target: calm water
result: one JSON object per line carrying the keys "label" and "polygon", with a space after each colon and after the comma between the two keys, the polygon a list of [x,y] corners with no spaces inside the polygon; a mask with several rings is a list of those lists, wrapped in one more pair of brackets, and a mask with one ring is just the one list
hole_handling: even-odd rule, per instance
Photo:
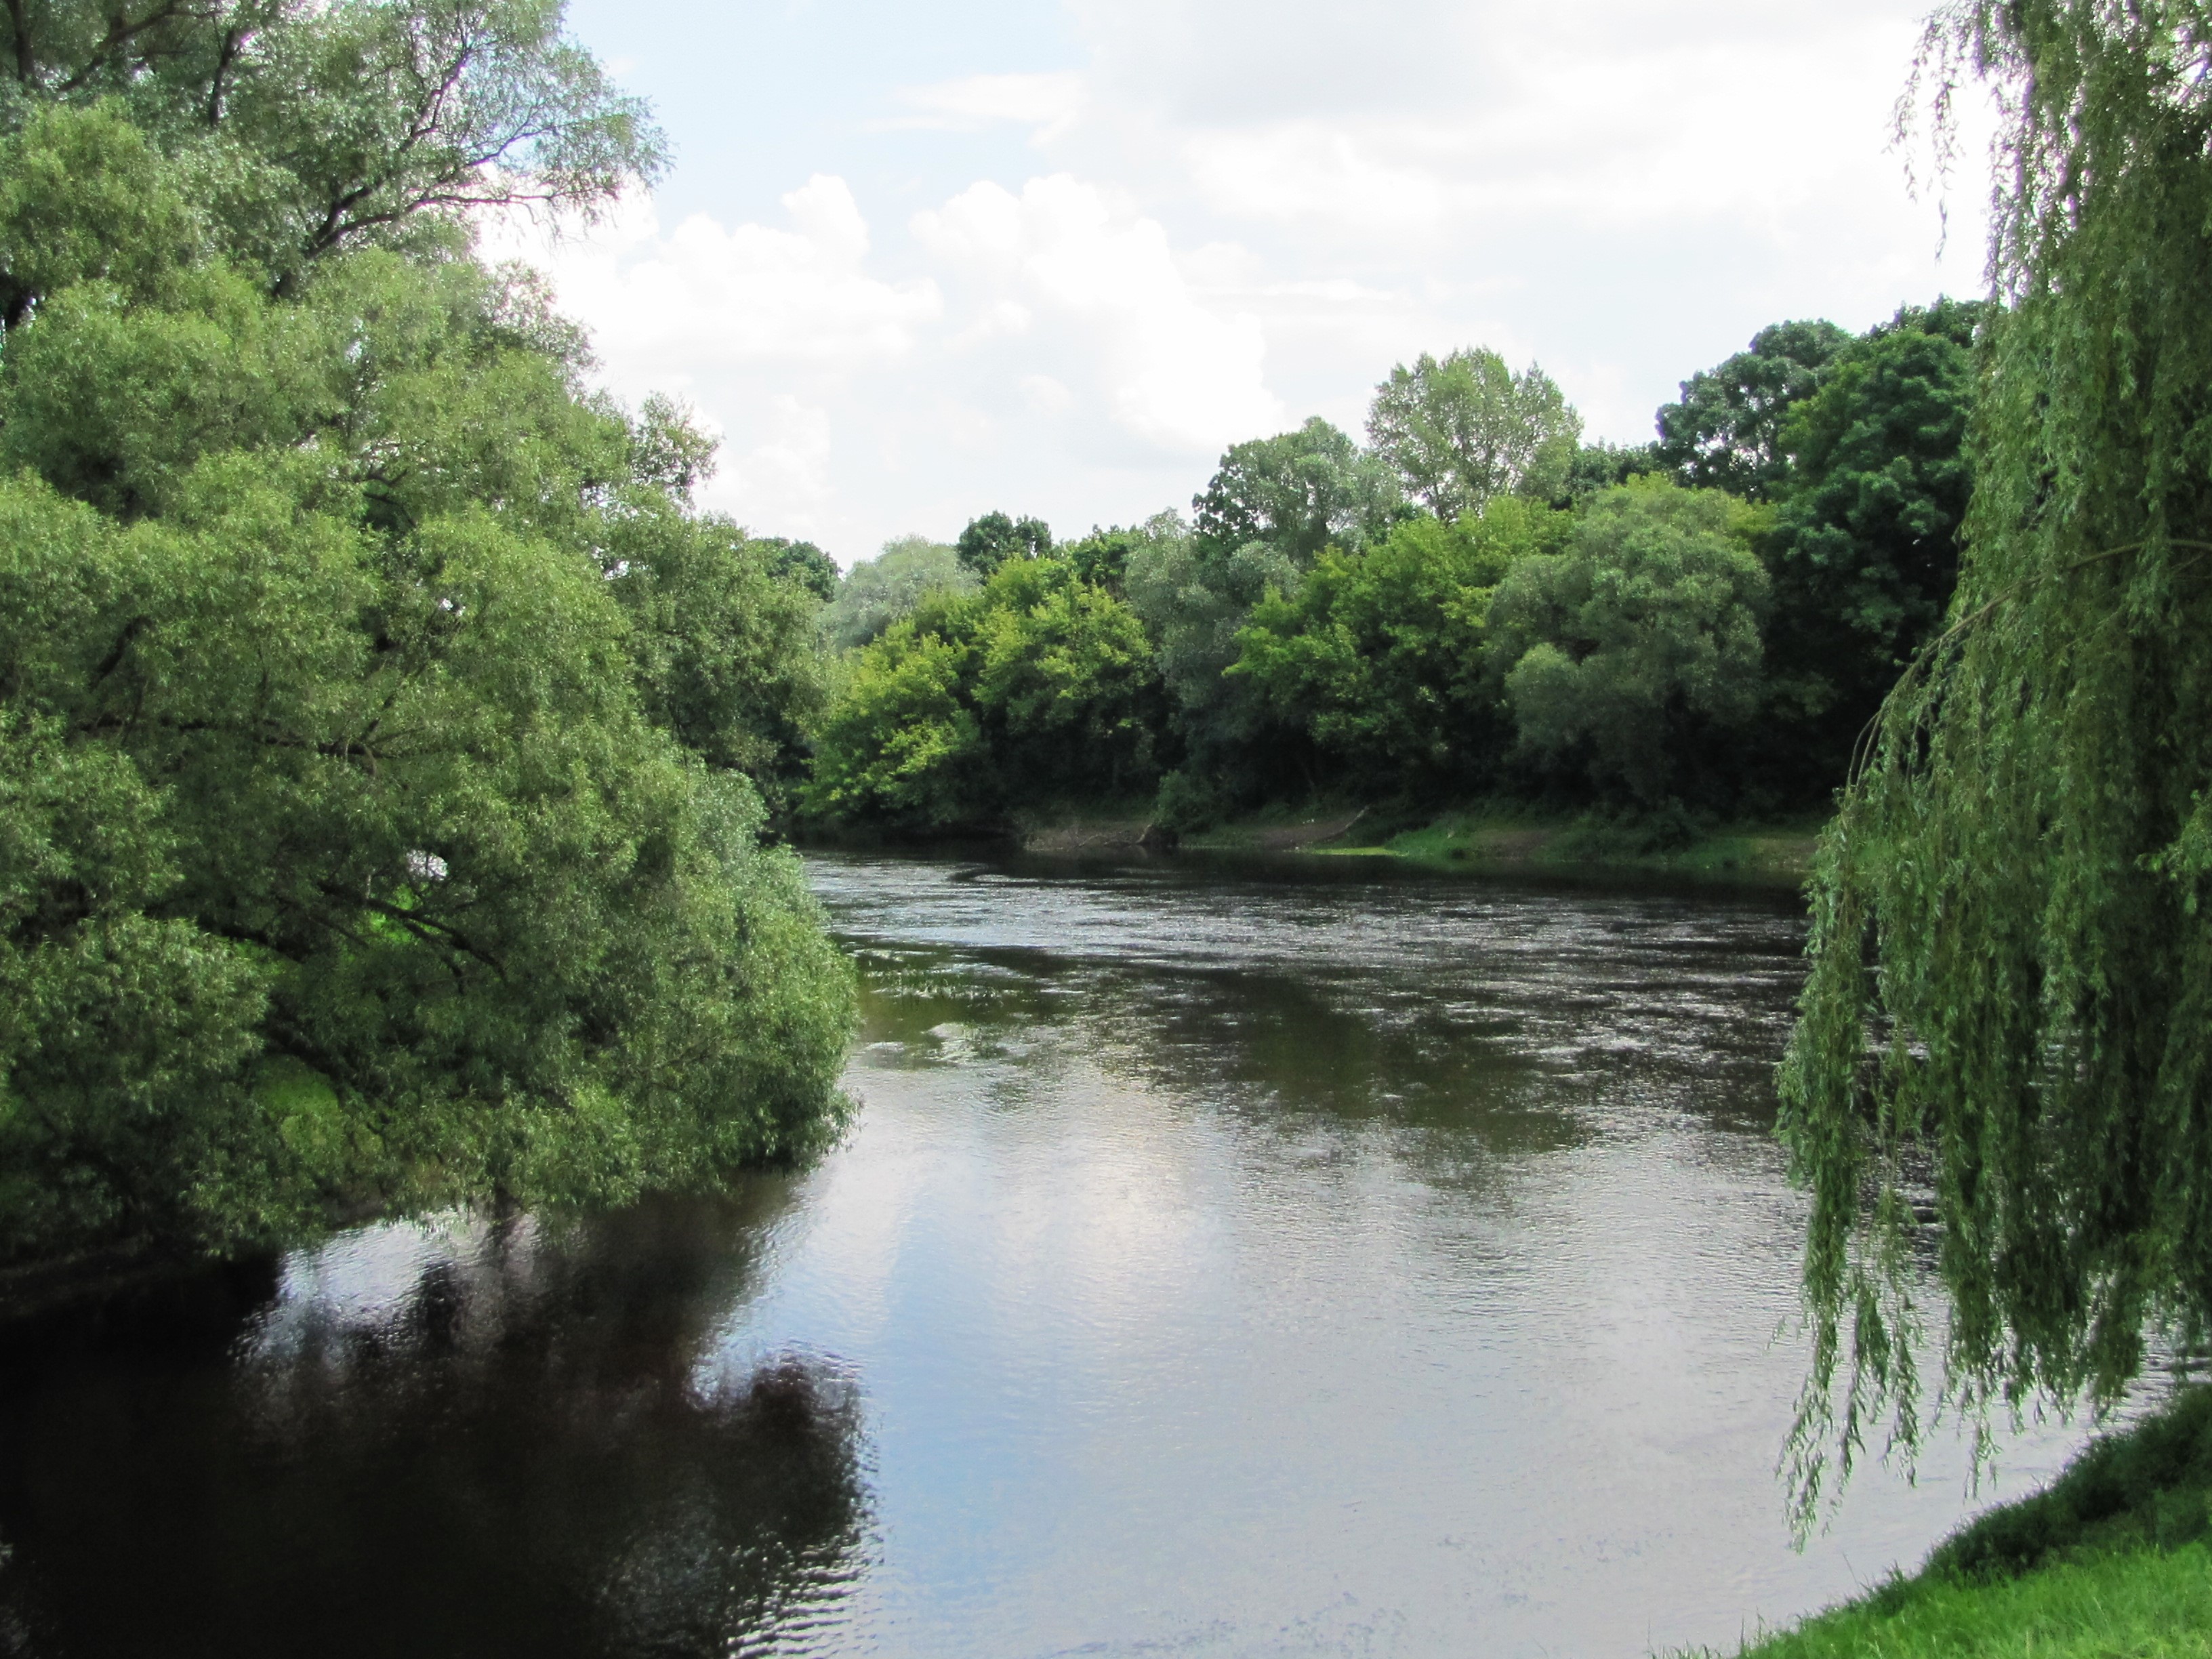
{"label": "calm water", "polygon": [[[1826,1603],[1918,1555],[1969,1509],[1957,1444],[1934,1447],[1916,1486],[1870,1469],[1825,1538],[1793,1555],[1772,1472],[1802,1361],[1788,1334],[1800,1209],[1771,1137],[1771,1078],[1801,969],[1795,908],[1774,898],[1339,878],[1297,882],[1180,866],[1076,873],[967,863],[820,859],[817,883],[866,975],[866,1021],[848,1080],[862,1107],[848,1144],[803,1176],[757,1178],[726,1202],[654,1205],[613,1217],[368,1227],[288,1257],[0,1332],[0,1653],[618,1654],[1627,1656],[1737,1634]],[[2057,1430],[2014,1443],[1984,1503],[2045,1479],[2075,1439]]]}

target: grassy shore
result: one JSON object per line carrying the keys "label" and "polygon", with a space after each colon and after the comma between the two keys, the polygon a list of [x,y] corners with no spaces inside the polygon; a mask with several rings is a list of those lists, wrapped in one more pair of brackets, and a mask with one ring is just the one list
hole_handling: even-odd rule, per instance
{"label": "grassy shore", "polygon": [[1817,818],[1772,823],[1718,823],[1675,817],[1625,819],[1591,815],[1549,817],[1519,809],[1474,809],[1414,817],[1373,809],[1277,808],[1182,838],[1182,845],[1193,850],[1290,852],[1342,858],[1383,858],[1421,867],[1470,873],[1521,871],[1631,870],[1677,873],[1723,879],[1801,883],[1809,873],[1821,822]]}
{"label": "grassy shore", "polygon": [[2212,1644],[2212,1388],[2197,1388],[2135,1429],[2096,1442],[2045,1492],[1990,1512],[1937,1547],[1917,1576],[1895,1577],[1859,1599],[1742,1646],[1738,1659],[2207,1659]]}
{"label": "grassy shore", "polygon": [[1727,823],[1676,813],[1636,817],[1541,812],[1515,804],[1480,805],[1443,811],[1342,802],[1267,805],[1199,830],[1172,834],[1155,822],[1150,799],[1060,803],[1025,808],[1003,821],[945,828],[926,835],[811,824],[799,836],[805,845],[854,847],[996,844],[1050,858],[1109,859],[1174,852],[1386,860],[1413,867],[1453,873],[1641,872],[1796,887],[1809,875],[1823,817]]}

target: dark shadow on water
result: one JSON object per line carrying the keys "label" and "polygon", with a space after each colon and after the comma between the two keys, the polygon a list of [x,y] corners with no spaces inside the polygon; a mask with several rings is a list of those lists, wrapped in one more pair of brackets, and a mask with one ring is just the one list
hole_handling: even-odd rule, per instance
{"label": "dark shadow on water", "polygon": [[0,1332],[0,1650],[40,1656],[318,1654],[689,1655],[772,1649],[781,1627],[834,1619],[842,1589],[863,1568],[869,1522],[859,1388],[842,1365],[818,1354],[772,1354],[726,1376],[702,1361],[714,1322],[744,1289],[781,1194],[763,1188],[746,1203],[668,1202],[566,1225],[459,1221],[446,1237],[375,1228],[256,1271],[215,1273],[116,1305],[77,1310]]}

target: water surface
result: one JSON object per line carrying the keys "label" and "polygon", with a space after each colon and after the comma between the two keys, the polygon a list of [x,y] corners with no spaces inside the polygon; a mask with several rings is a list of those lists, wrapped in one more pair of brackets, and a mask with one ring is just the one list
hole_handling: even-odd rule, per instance
{"label": "water surface", "polygon": [[[1771,1138],[1771,1075],[1801,974],[1802,921],[1785,896],[1386,879],[1353,869],[1322,880],[1178,863],[1114,870],[822,857],[816,882],[865,975],[865,1022],[848,1081],[861,1106],[848,1141],[810,1172],[754,1178],[726,1200],[659,1203],[599,1218],[512,1218],[360,1229],[309,1251],[8,1331],[0,1402],[0,1651],[222,1653],[1628,1656],[1737,1634],[1834,1600],[1918,1555],[1969,1509],[1958,1443],[1939,1437],[1917,1486],[1869,1470],[1808,1552],[1790,1552],[1773,1468],[1803,1363],[1790,1323],[1801,1211]],[[1984,1503],[2046,1477],[2076,1439],[2055,1429],[2014,1443]]]}

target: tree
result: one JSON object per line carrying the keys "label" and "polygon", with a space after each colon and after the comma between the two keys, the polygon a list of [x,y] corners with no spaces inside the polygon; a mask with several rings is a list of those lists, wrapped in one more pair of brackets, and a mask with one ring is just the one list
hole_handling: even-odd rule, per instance
{"label": "tree", "polygon": [[942,591],[964,591],[977,586],[980,578],[960,561],[954,548],[914,534],[886,541],[877,559],[856,563],[842,578],[835,598],[821,614],[820,625],[824,637],[834,647],[848,650],[866,646],[915,609],[927,595]]}
{"label": "tree", "polygon": [[[1237,444],[1226,452],[1206,489],[1194,499],[1195,550],[1207,564],[1229,577],[1231,564],[1255,545],[1284,570],[1302,571],[1326,545],[1358,546],[1385,531],[1401,510],[1401,494],[1386,465],[1360,451],[1347,435],[1316,416],[1295,431]],[[1232,577],[1225,590],[1242,585],[1243,603],[1255,599],[1264,581],[1237,583]]]}
{"label": "tree", "polygon": [[993,511],[969,522],[955,544],[961,564],[981,578],[988,578],[1008,560],[1032,560],[1049,555],[1054,545],[1049,528],[1041,520],[1029,516],[1015,521],[1002,512]]}
{"label": "tree", "polygon": [[818,818],[922,831],[983,824],[1021,806],[1149,787],[1157,777],[1157,752],[1166,703],[1149,639],[1137,617],[1108,590],[1085,580],[1069,559],[1008,560],[979,591],[937,590],[859,653],[821,732],[805,805]]}
{"label": "tree", "polygon": [[1578,520],[1565,552],[1520,561],[1501,580],[1490,607],[1492,661],[1525,749],[1559,762],[1583,761],[1601,790],[1622,790],[1642,807],[1656,807],[1691,790],[1712,737],[1747,725],[1763,705],[1759,625],[1768,601],[1768,578],[1751,547],[1760,514],[1719,490],[1691,491],[1655,477],[1595,496]]}
{"label": "tree", "polygon": [[1516,498],[1500,496],[1482,513],[1447,524],[1427,514],[1401,523],[1364,553],[1325,552],[1294,592],[1264,595],[1237,637],[1241,654],[1227,672],[1248,679],[1280,717],[1304,728],[1335,765],[1370,789],[1481,787],[1509,741],[1486,667],[1487,617],[1492,591],[1520,560],[1559,551],[1569,515]]}
{"label": "tree", "polygon": [[[357,246],[452,243],[470,212],[490,205],[533,205],[592,213],[661,166],[665,149],[641,104],[615,91],[592,56],[562,37],[561,0],[46,0],[0,7],[0,129],[15,129],[43,107],[110,106],[202,182],[194,194],[201,227],[231,262],[283,285],[309,263]],[[19,323],[42,292],[34,272],[16,272],[0,286],[0,325]],[[104,234],[125,243],[137,232],[120,224]]]}
{"label": "tree", "polygon": [[879,824],[914,831],[976,823],[996,806],[996,780],[970,690],[980,655],[966,626],[945,627],[964,622],[962,598],[940,590],[863,648],[823,724],[802,802],[810,815],[830,823]]}
{"label": "tree", "polygon": [[1681,384],[1681,398],[1658,410],[1656,458],[1690,486],[1723,489],[1753,500],[1767,499],[1789,471],[1781,436],[1792,406],[1817,390],[1827,365],[1850,340],[1849,333],[1827,321],[1791,321],[1771,325],[1755,334],[1747,349]]}
{"label": "tree", "polygon": [[976,697],[1009,786],[1023,801],[1119,795],[1132,788],[1149,789],[1158,779],[1157,753],[1165,721],[1166,701],[1150,640],[1139,617],[1108,590],[1082,579],[1073,562],[1058,559],[1006,565],[982,596],[991,612],[983,628]]}
{"label": "tree", "polygon": [[784,807],[805,767],[808,730],[826,704],[828,694],[817,621],[822,606],[814,591],[780,571],[776,547],[752,540],[725,518],[690,514],[665,492],[638,489],[607,526],[600,554],[611,590],[631,623],[641,705],[649,719],[712,766],[744,772],[773,809]]}
{"label": "tree", "polygon": [[1795,405],[1783,437],[1793,469],[1784,485],[1765,556],[1776,586],[1768,654],[1774,680],[1802,714],[1790,738],[1817,788],[1827,789],[1848,770],[1850,748],[1913,653],[1933,634],[1949,601],[1958,566],[1958,531],[1967,508],[1972,472],[1964,441],[1973,396],[1972,333],[1984,307],[1944,299],[1930,308],[1908,307],[1833,358],[1821,390]]}
{"label": "tree", "polygon": [[1124,595],[1130,558],[1136,550],[1147,544],[1153,532],[1148,526],[1095,527],[1084,538],[1061,545],[1059,553],[1073,563],[1082,580],[1115,593],[1118,598]]}
{"label": "tree", "polygon": [[1534,364],[1516,374],[1495,351],[1478,348],[1454,350],[1441,361],[1424,352],[1411,368],[1399,364],[1376,389],[1367,424],[1373,451],[1394,469],[1408,496],[1447,521],[1480,509],[1493,495],[1515,492],[1548,501],[1565,493],[1581,434],[1582,421],[1555,384]]}
{"label": "tree", "polygon": [[1917,1267],[1932,1255],[1947,1303],[1942,1392],[1968,1414],[2041,1395],[2107,1407],[2144,1364],[2146,1328],[2163,1323],[2190,1352],[2212,1323],[2212,499],[2205,477],[2206,385],[2212,385],[2212,96],[2201,73],[2212,16],[2202,1],[2127,8],[2041,0],[2030,5],[1963,4],[1938,15],[1922,66],[1939,113],[1972,70],[1995,83],[2002,118],[1993,263],[2003,308],[1990,314],[1976,423],[1977,474],[1949,624],[1899,681],[1822,850],[1814,890],[1812,969],[1782,1078],[1784,1134],[1812,1200],[1804,1273],[1813,1358],[1795,1442],[1800,1515],[1814,1514],[1825,1472],[1850,1464],[1881,1421],[1909,1449],[1921,1429]]}
{"label": "tree", "polygon": [[1181,738],[1200,767],[1235,781],[1233,790],[1247,793],[1282,785],[1285,765],[1297,766],[1303,739],[1270,726],[1266,708],[1248,684],[1224,676],[1238,654],[1237,634],[1265,592],[1293,589],[1327,547],[1364,548],[1410,512],[1388,466],[1325,421],[1315,417],[1297,430],[1233,446],[1194,504],[1194,524],[1188,532],[1171,517],[1152,521],[1148,544],[1128,554],[1129,600],[1158,641],[1163,672],[1173,698]]}
{"label": "tree", "polygon": [[[76,216],[93,203],[123,227],[225,227],[239,173],[187,145],[156,94],[226,10],[167,8],[139,33],[109,102],[76,107],[71,72],[47,68],[16,85],[0,210],[17,295],[0,372],[0,1259],[125,1247],[212,1249],[273,1243],[345,1216],[477,1200],[586,1203],[720,1181],[744,1163],[799,1155],[834,1133],[853,989],[793,859],[760,848],[761,799],[741,769],[772,770],[780,726],[798,720],[811,669],[796,659],[812,608],[776,582],[731,526],[690,514],[683,423],[648,411],[635,424],[583,391],[581,342],[523,272],[489,272],[444,241],[421,258],[367,233],[271,278],[213,234],[135,247]],[[21,68],[25,24],[130,34],[134,12],[15,8]],[[311,46],[368,12],[304,8],[295,19]]]}
{"label": "tree", "polygon": [[826,604],[836,598],[842,574],[833,558],[812,542],[775,537],[753,538],[752,544],[767,556],[769,569],[777,580],[793,584]]}
{"label": "tree", "polygon": [[1618,446],[1601,441],[1577,447],[1562,495],[1571,501],[1580,502],[1603,489],[1617,487],[1645,474],[1672,470],[1659,456],[1656,445]]}

